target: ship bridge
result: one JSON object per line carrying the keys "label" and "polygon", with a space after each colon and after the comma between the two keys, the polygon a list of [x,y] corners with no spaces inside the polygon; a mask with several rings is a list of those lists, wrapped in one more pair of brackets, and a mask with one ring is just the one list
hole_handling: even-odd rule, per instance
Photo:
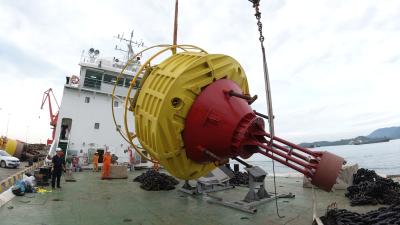
{"label": "ship bridge", "polygon": [[[81,57],[79,77],[78,75],[67,76],[60,107],[59,116],[56,129],[55,140],[51,146],[50,155],[54,153],[56,148],[59,147],[63,149],[67,157],[74,155],[82,158],[83,164],[87,164],[91,162],[91,158],[94,152],[98,151],[101,156],[107,149],[118,156],[121,162],[126,162],[130,160],[127,153],[129,146],[122,138],[117,131],[123,123],[123,118],[117,117],[118,125],[117,130],[111,118],[112,114],[110,108],[111,104],[117,114],[122,115],[123,105],[131,82],[139,67],[141,66],[140,57],[138,57],[128,66],[123,70],[127,59],[121,60],[115,57],[99,57],[99,51],[91,48],[86,55]],[[134,95],[141,79],[141,75],[136,81],[132,95]],[[115,91],[116,99],[112,102],[111,96],[115,85]],[[129,123],[134,124],[132,119]],[[99,158],[101,163],[102,157]]]}
{"label": "ship bridge", "polygon": [[[117,81],[117,85],[116,94],[120,96],[124,96],[127,88],[129,87],[134,75],[140,66],[141,65],[140,58],[141,57],[137,57],[123,72],[121,77],[117,78],[120,75],[123,68],[126,64],[125,60],[120,60],[115,57],[111,58],[101,57],[96,57],[90,54],[81,58],[80,64],[80,77],[75,76],[67,77],[66,87],[82,89],[89,91],[93,91],[98,93],[111,94],[114,86]],[[136,82],[136,87],[140,82],[140,77]]]}

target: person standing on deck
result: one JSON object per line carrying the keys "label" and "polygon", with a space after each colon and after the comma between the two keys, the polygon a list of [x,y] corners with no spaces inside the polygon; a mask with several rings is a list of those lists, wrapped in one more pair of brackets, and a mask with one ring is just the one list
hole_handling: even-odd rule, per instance
{"label": "person standing on deck", "polygon": [[109,179],[110,177],[110,171],[111,159],[111,155],[109,151],[105,151],[107,152],[105,153],[103,159],[102,176],[101,178],[104,179]]}
{"label": "person standing on deck", "polygon": [[98,163],[99,157],[98,152],[95,152],[93,156],[93,170],[94,172],[98,172]]}
{"label": "person standing on deck", "polygon": [[63,170],[65,173],[65,161],[63,155],[64,155],[61,148],[57,148],[56,150],[56,154],[52,159],[53,166],[52,171],[52,187],[54,190],[56,182],[57,180],[57,188],[61,188],[60,183],[61,176]]}

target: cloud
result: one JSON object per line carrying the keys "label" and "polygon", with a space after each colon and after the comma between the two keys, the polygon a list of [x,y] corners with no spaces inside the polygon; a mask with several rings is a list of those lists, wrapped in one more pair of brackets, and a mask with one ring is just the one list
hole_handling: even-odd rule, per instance
{"label": "cloud", "polygon": [[0,66],[4,72],[2,73],[7,73],[7,71],[12,71],[13,79],[20,79],[26,77],[41,78],[45,78],[50,76],[50,74],[58,72],[58,68],[47,61],[30,54],[26,52],[22,49],[6,41],[3,42],[0,38]]}
{"label": "cloud", "polygon": [[[261,1],[262,22],[270,74],[277,133],[281,136],[298,142],[319,139],[330,139],[367,134],[375,127],[386,125],[399,125],[400,105],[395,103],[400,95],[399,82],[400,24],[400,3],[396,1],[377,2],[373,1],[283,1],[275,0],[266,2]],[[147,46],[172,42],[173,1],[158,0],[150,1],[130,1],[126,0],[110,1],[54,1],[46,0],[34,2],[27,1],[2,1],[0,9],[0,64],[2,68],[0,88],[0,107],[19,112],[18,116],[27,117],[26,111],[32,108],[36,109],[41,100],[41,94],[49,87],[53,87],[60,101],[65,76],[79,73],[79,62],[82,50],[92,47],[100,49],[102,56],[115,56],[114,46],[120,43],[112,37],[124,31],[127,36],[132,28],[136,39],[143,39]],[[259,94],[259,99],[254,104],[255,110],[266,113],[261,55],[254,10],[248,1],[239,0],[203,1],[188,1],[180,1],[178,42],[199,45],[212,53],[222,53],[233,56],[241,63],[247,74],[252,94]],[[47,120],[34,122],[37,134],[32,134],[32,141],[45,140],[50,132]],[[12,136],[25,139],[26,124],[13,122]],[[4,115],[0,120],[0,134],[6,122]]]}

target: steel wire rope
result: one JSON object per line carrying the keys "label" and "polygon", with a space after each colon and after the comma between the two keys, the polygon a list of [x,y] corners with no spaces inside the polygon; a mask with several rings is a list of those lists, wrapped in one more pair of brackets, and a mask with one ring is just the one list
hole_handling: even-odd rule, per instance
{"label": "steel wire rope", "polygon": [[[270,83],[267,63],[265,50],[264,43],[265,38],[262,33],[261,13],[259,9],[259,4],[260,0],[248,0],[252,3],[255,10],[255,16],[257,20],[258,31],[260,35],[259,37],[260,45],[262,53],[263,65],[263,69],[265,85],[266,96],[268,115],[268,120],[270,136],[270,140],[268,144],[272,147],[275,133],[274,132],[274,118],[272,104],[272,100]],[[284,218],[286,216],[281,216],[279,212],[278,202],[277,195],[276,178],[275,167],[275,163],[272,159],[273,179],[274,185],[275,203],[277,216],[280,218]]]}

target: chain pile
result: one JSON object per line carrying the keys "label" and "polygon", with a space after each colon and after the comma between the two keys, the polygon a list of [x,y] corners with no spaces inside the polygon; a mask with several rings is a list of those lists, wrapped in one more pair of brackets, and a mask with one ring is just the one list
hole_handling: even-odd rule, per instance
{"label": "chain pile", "polygon": [[376,174],[375,171],[362,168],[357,171],[354,175],[353,185],[347,188],[348,192],[344,195],[349,198],[352,206],[359,205],[365,205],[370,204],[374,205],[379,204],[385,204],[389,205],[394,204],[400,204],[400,183],[395,182],[391,179],[381,177]]}
{"label": "chain pile", "polygon": [[248,173],[246,172],[235,172],[234,170],[234,177],[229,180],[230,184],[236,186],[244,185],[248,185],[249,179]]}
{"label": "chain pile", "polygon": [[328,210],[326,216],[320,217],[324,225],[381,225],[400,224],[400,204],[396,204],[398,205],[393,205],[389,207],[384,207],[377,209],[364,214],[361,214],[354,212],[349,211],[345,209],[332,209]]}
{"label": "chain pile", "polygon": [[143,173],[135,178],[134,179],[133,181],[141,183],[140,187],[145,190],[149,191],[170,190],[175,189],[175,185],[179,184],[179,181],[174,178],[171,176],[152,170],[148,170],[147,172]]}
{"label": "chain pile", "polygon": [[328,210],[325,216],[321,217],[321,219],[324,225],[381,225],[400,224],[400,184],[390,179],[378,176],[375,171],[361,168],[353,176],[353,185],[347,188],[348,192],[344,195],[349,198],[351,206],[360,205],[365,205],[370,204],[374,205],[379,204],[391,205],[388,207],[383,207],[363,214],[349,211],[345,209],[340,209],[334,208]]}

